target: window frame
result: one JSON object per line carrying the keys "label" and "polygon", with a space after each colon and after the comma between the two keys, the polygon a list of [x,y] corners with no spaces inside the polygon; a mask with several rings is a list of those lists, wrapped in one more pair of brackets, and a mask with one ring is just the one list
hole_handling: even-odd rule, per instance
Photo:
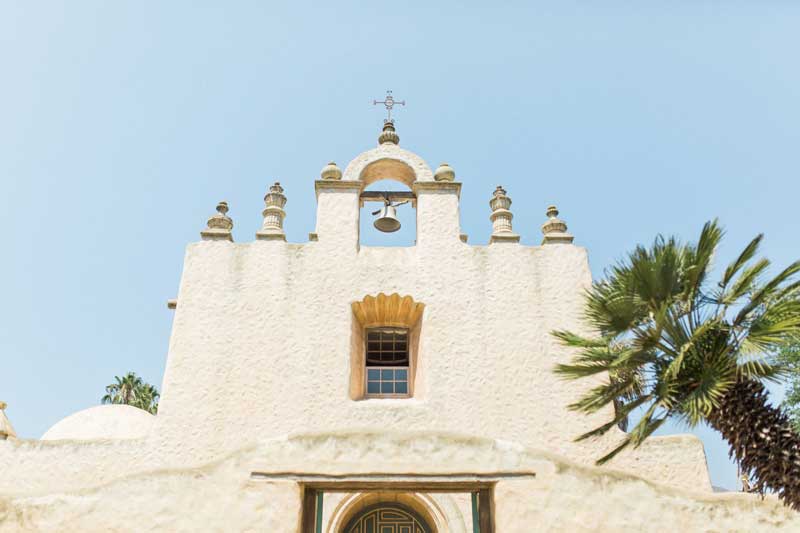
{"label": "window frame", "polygon": [[[364,349],[363,354],[364,376],[364,399],[402,399],[412,397],[411,370],[411,328],[390,326],[372,326],[364,329]],[[393,360],[389,360],[387,364],[382,364],[374,359],[370,360],[370,353],[376,354],[375,350],[370,351],[370,334],[375,332],[386,333],[390,332],[395,335],[400,331],[405,338],[404,364],[398,364]],[[381,337],[378,341],[372,340],[373,343],[377,342],[380,346],[377,353],[381,360],[386,354],[382,347],[385,341]],[[392,347],[390,351],[393,357],[399,352],[396,348],[397,340],[395,336],[392,340]],[[383,383],[393,383],[392,392],[383,392]],[[370,392],[370,383],[378,384],[381,392]],[[398,383],[405,383],[405,392],[395,392]],[[398,379],[398,372],[405,372],[405,379]],[[379,375],[377,380],[373,377],[376,373]]]}

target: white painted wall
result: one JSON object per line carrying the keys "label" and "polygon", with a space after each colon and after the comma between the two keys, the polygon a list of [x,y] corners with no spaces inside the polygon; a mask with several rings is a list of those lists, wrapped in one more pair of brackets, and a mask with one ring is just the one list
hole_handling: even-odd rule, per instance
{"label": "white painted wall", "polygon": [[[0,442],[0,464],[4,465],[0,495],[0,533],[35,531],[130,532],[259,531],[299,533],[301,493],[298,483],[280,477],[268,480],[252,479],[250,472],[273,474],[289,471],[334,475],[370,473],[378,463],[387,474],[409,472],[444,475],[467,471],[527,474],[527,478],[502,480],[495,487],[495,519],[498,533],[647,531],[658,532],[791,532],[800,530],[800,515],[782,506],[775,498],[744,494],[714,494],[670,487],[614,470],[582,466],[547,453],[526,449],[511,443],[428,432],[424,433],[352,433],[306,435],[265,441],[257,446],[247,447],[208,463],[166,468],[159,465],[166,454],[172,462],[182,455],[172,450],[162,453],[145,441],[48,442],[11,440]],[[463,533],[461,518],[468,524],[464,502],[435,498],[441,516],[458,516],[454,523],[438,533]],[[15,487],[8,479],[26,473],[36,478],[35,486]],[[334,511],[339,497],[332,497],[328,501]]]}
{"label": "white painted wall", "polygon": [[[458,187],[443,183],[441,189],[421,188],[418,192],[418,245],[406,248],[358,248],[358,188],[343,182],[318,182],[318,241],[300,245],[277,241],[240,243],[210,241],[191,244],[187,250],[159,413],[153,438],[172,443],[192,434],[191,445],[198,456],[208,458],[244,443],[300,431],[333,431],[384,428],[406,431],[442,430],[502,439],[549,451],[589,464],[612,445],[609,440],[577,445],[572,439],[611,414],[590,418],[566,410],[588,384],[559,381],[552,372],[555,363],[569,359],[569,352],[554,342],[549,332],[559,327],[581,330],[582,292],[591,282],[585,249],[567,244],[530,247],[507,243],[471,247],[458,240]],[[352,314],[349,303],[380,292],[405,294],[424,304],[418,361],[421,379],[414,399],[352,401],[349,396]],[[691,437],[660,442],[661,455],[649,463],[648,475],[710,490],[701,444]],[[621,457],[620,466],[637,461]]]}
{"label": "white painted wall", "polygon": [[[609,531],[628,527],[590,525],[601,506],[612,519],[634,511],[637,524],[655,524],[664,513],[684,528],[702,527],[720,515],[747,531],[797,524],[797,517],[774,502],[761,503],[745,496],[724,499],[711,494],[702,446],[694,436],[655,437],[635,453],[624,453],[609,468],[598,469],[590,465],[622,435],[618,432],[603,440],[578,444],[572,439],[610,416],[608,411],[589,419],[566,409],[590,383],[558,381],[551,370],[571,355],[549,336],[556,327],[586,331],[580,321],[583,291],[591,282],[585,249],[568,244],[529,247],[509,242],[475,247],[459,242],[459,184],[435,182],[423,160],[395,146],[384,146],[360,155],[344,172],[344,181],[318,181],[317,243],[291,244],[277,240],[233,243],[222,240],[197,242],[187,247],[158,415],[148,436],[138,440],[0,441],[0,531],[37,530],[246,530],[297,531],[300,509],[300,488],[292,481],[255,482],[248,477],[254,471],[331,474],[384,473],[535,472],[535,480],[499,483],[496,498],[499,532],[524,531],[532,519],[554,531]],[[380,292],[409,295],[426,306],[421,325],[416,398],[353,401],[348,392],[354,319],[349,303]],[[410,248],[370,248],[358,246],[360,173],[369,171],[371,180],[393,167],[417,177],[418,243]],[[391,164],[372,165],[379,158],[391,158]]]}

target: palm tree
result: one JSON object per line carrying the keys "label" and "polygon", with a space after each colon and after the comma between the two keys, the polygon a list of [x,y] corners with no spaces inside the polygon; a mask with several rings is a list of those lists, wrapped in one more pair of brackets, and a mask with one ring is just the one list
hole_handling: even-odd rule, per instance
{"label": "palm tree", "polygon": [[129,372],[122,377],[115,376],[116,382],[106,387],[106,394],[101,400],[103,404],[131,404],[134,399],[136,390],[142,385],[143,381],[134,372]]}
{"label": "palm tree", "polygon": [[794,277],[800,270],[800,260],[766,281],[769,260],[756,257],[763,235],[756,236],[724,271],[719,282],[713,285],[709,280],[712,259],[723,234],[716,220],[705,225],[696,244],[681,244],[674,238],[658,237],[650,248],[640,246],[607,272],[606,279],[593,283],[587,294],[585,313],[588,324],[600,335],[590,339],[565,330],[552,333],[565,345],[579,349],[571,363],[558,365],[555,372],[571,380],[605,373],[609,377],[569,407],[574,410],[593,414],[611,403],[617,405],[613,420],[580,436],[577,440],[603,435],[636,411],[644,414],[619,445],[596,462],[603,465],[628,446],[637,447],[670,417],[694,426],[702,422],[717,430],[730,445],[730,453],[759,490],[774,490],[787,505],[800,510],[800,436],[792,431],[786,413],[769,404],[763,381],[781,379],[784,369],[774,362],[774,354],[800,335],[800,284]]}
{"label": "palm tree", "polygon": [[139,408],[156,415],[158,408],[158,402],[160,395],[157,389],[152,385],[145,383],[137,389],[134,401],[131,405]]}
{"label": "palm tree", "polygon": [[786,366],[788,375],[786,394],[782,405],[789,415],[793,427],[796,432],[800,432],[800,338],[798,342],[783,349],[778,355],[778,359],[782,364]]}
{"label": "palm tree", "polygon": [[129,372],[122,377],[115,376],[115,382],[105,388],[106,393],[101,400],[102,404],[125,404],[140,408],[154,414],[157,412],[159,395],[158,390],[150,384],[146,383],[138,376],[133,372]]}

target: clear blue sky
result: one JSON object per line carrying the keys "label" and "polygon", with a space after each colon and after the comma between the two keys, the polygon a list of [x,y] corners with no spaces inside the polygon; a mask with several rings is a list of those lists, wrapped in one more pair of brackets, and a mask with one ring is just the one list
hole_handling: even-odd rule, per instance
{"label": "clear blue sky", "polygon": [[[800,257],[797,210],[800,148],[800,6],[793,2],[626,2],[410,3],[123,2],[2,2],[0,13],[0,173],[4,251],[0,267],[0,394],[21,437],[37,437],[65,415],[97,403],[113,376],[133,369],[155,384],[161,383],[172,317],[164,302],[177,294],[185,244],[196,239],[218,199],[230,202],[237,241],[250,241],[259,224],[263,193],[278,178],[288,195],[288,240],[303,243],[314,225],[314,181],[325,162],[335,159],[342,167],[358,153],[374,145],[383,114],[369,104],[389,87],[409,105],[397,113],[401,145],[419,153],[433,165],[448,161],[463,182],[462,225],[472,244],[486,243],[490,230],[487,202],[496,184],[504,184],[514,201],[515,225],[525,244],[538,244],[546,205],[557,202],[579,245],[588,247],[595,276],[638,242],[650,242],[659,231],[692,238],[707,219],[719,216],[729,232],[719,260],[726,260],[756,232],[766,232],[766,253],[779,265]],[[736,476],[722,441],[701,428],[714,483],[733,488]]]}

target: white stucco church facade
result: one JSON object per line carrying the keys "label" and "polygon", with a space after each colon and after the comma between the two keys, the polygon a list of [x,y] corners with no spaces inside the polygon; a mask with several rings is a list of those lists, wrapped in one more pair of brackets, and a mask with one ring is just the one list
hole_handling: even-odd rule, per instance
{"label": "white stucco church facade", "polygon": [[[623,437],[621,431],[593,441],[576,443],[573,438],[611,417],[608,411],[591,418],[566,409],[591,383],[560,381],[551,370],[572,355],[549,335],[555,328],[588,332],[581,321],[583,291],[591,282],[586,250],[576,245],[555,208],[547,209],[540,246],[523,246],[513,228],[510,197],[501,187],[493,193],[487,213],[493,229],[489,244],[471,245],[462,234],[459,221],[461,183],[447,164],[433,169],[417,155],[401,147],[392,121],[385,124],[377,146],[360,154],[342,169],[331,162],[314,184],[317,196],[316,229],[305,243],[286,243],[283,227],[286,199],[281,185],[273,185],[265,198],[264,222],[250,242],[233,242],[226,204],[221,203],[197,242],[188,245],[177,299],[158,416],[126,406],[97,406],[65,418],[38,440],[17,439],[6,423],[7,440],[0,440],[0,531],[258,531],[288,533],[528,533],[542,531],[800,531],[800,517],[773,499],[744,494],[712,492],[701,442],[691,435],[656,437],[599,469],[593,462]],[[359,243],[359,220],[362,203],[381,199],[365,187],[384,178],[400,181],[408,191],[391,193],[389,200],[408,200],[416,211],[416,243],[409,247],[365,247]]]}

